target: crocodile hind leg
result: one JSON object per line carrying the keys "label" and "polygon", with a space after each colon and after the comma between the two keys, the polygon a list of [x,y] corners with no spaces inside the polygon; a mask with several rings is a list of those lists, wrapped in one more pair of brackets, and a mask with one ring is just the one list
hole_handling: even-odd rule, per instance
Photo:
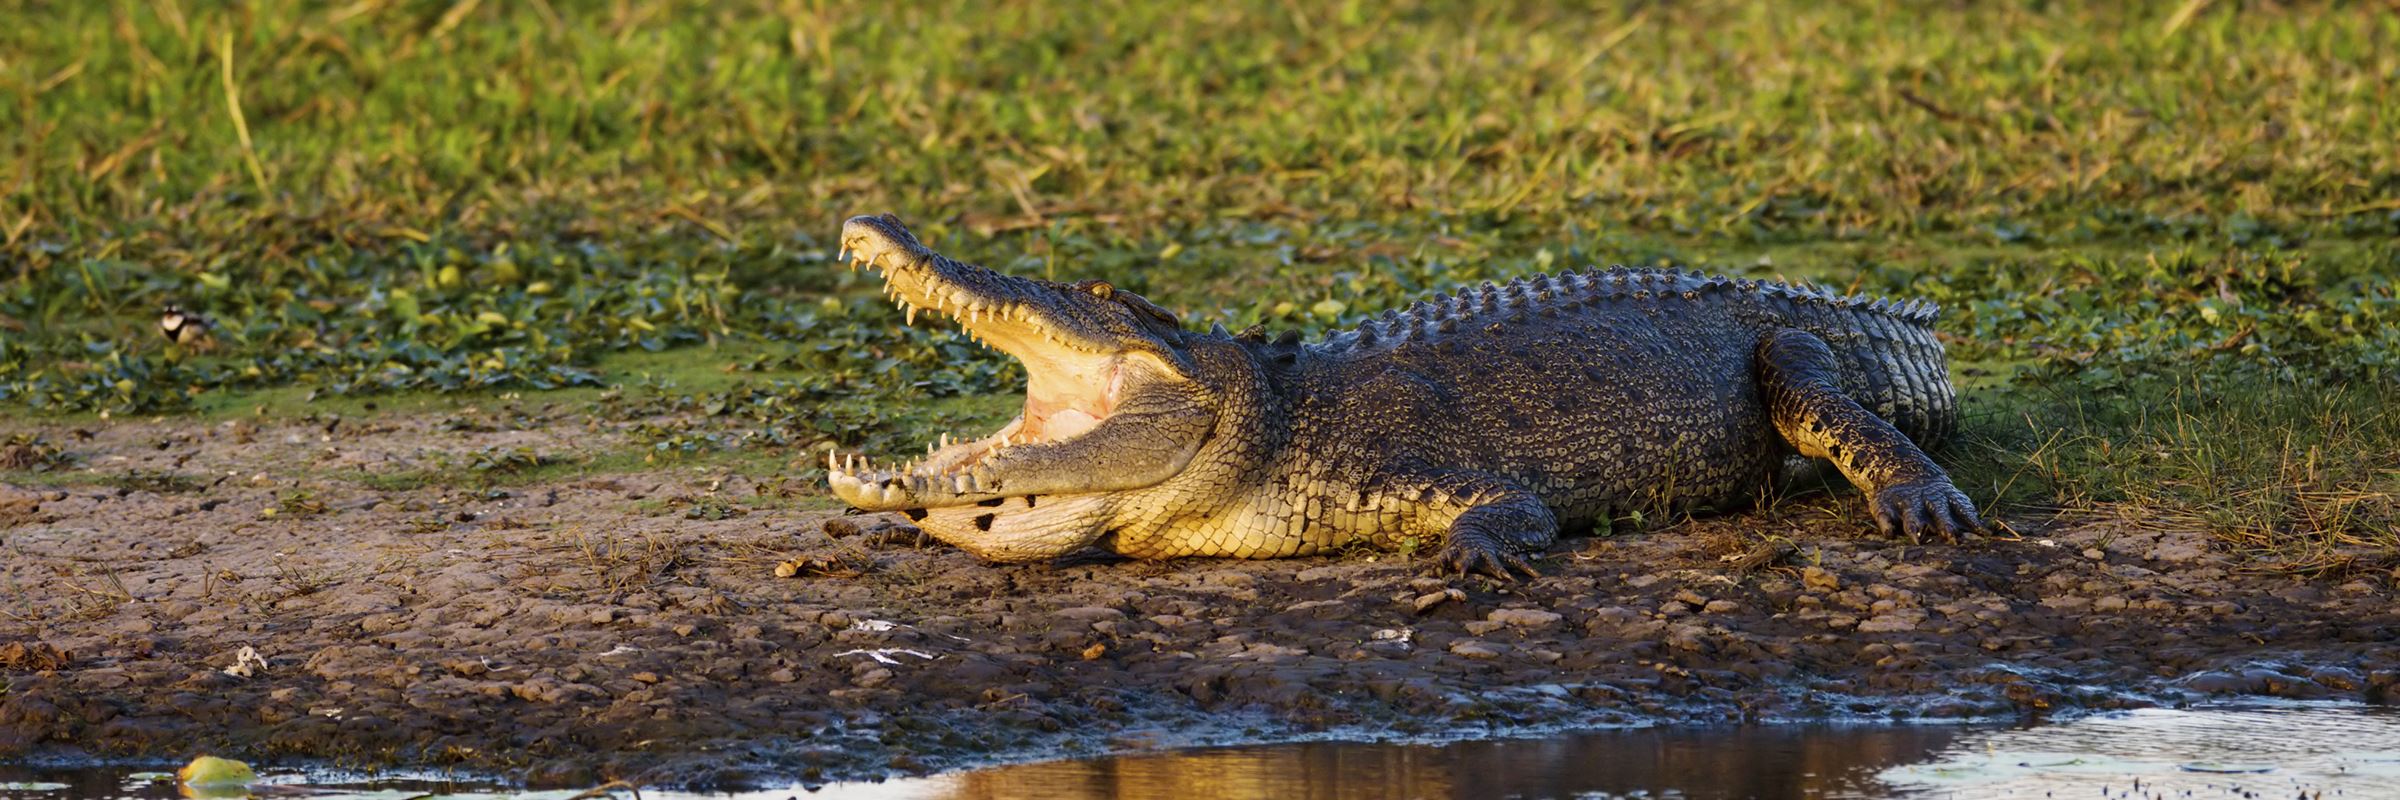
{"label": "crocodile hind leg", "polygon": [[1834,353],[1825,342],[1807,331],[1786,328],[1763,336],[1756,351],[1757,376],[1772,422],[1784,440],[1804,457],[1829,459],[1849,481],[1864,491],[1878,528],[1887,535],[1899,532],[1916,542],[1929,532],[1955,542],[1959,533],[1982,527],[1973,504],[1914,442],[1887,421],[1872,414],[1840,389]]}
{"label": "crocodile hind leg", "polygon": [[1486,473],[1462,471],[1408,479],[1393,488],[1401,495],[1412,498],[1419,510],[1414,526],[1443,536],[1444,544],[1435,569],[1464,575],[1481,574],[1506,581],[1539,575],[1525,556],[1545,549],[1557,538],[1559,525],[1552,511],[1529,491],[1504,478]]}

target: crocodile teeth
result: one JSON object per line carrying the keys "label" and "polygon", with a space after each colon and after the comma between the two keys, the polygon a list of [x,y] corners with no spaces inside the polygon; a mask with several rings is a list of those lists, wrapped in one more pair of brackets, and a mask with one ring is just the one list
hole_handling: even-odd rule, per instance
{"label": "crocodile teeth", "polygon": [[962,474],[952,476],[951,487],[955,494],[966,494],[972,491],[972,485],[968,475]]}
{"label": "crocodile teeth", "polygon": [[918,309],[904,300],[901,302],[904,312],[904,317],[907,324],[913,325],[914,317]]}

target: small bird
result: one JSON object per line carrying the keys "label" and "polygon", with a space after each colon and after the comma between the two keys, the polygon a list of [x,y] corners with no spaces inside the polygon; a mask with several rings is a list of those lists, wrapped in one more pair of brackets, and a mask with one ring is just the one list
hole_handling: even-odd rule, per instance
{"label": "small bird", "polygon": [[160,332],[173,344],[184,345],[196,344],[208,336],[213,323],[204,317],[170,303],[163,309],[158,323]]}

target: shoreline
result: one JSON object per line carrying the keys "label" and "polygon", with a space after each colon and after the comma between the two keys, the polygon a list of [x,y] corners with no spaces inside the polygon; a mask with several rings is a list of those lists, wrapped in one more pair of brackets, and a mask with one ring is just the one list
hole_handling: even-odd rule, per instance
{"label": "shoreline", "polygon": [[[504,776],[529,787],[586,786],[617,778],[684,787],[867,779],[1062,756],[1322,738],[1328,730],[1415,733],[1529,726],[1881,717],[2000,720],[2253,696],[2391,703],[2400,680],[2400,613],[2389,607],[2390,575],[2323,580],[2244,573],[2211,553],[2198,533],[2114,520],[2090,520],[1958,545],[1912,545],[1873,537],[1852,494],[1817,496],[1641,533],[1565,540],[1541,562],[1543,577],[1515,587],[1466,581],[1463,600],[1390,553],[1262,561],[1077,559],[1050,566],[990,566],[890,525],[900,518],[812,510],[741,474],[668,468],[483,489],[425,486],[379,489],[352,477],[490,446],[569,447],[607,438],[585,430],[441,431],[433,419],[395,416],[326,433],[300,422],[231,426],[172,421],[112,424],[76,447],[95,470],[237,476],[153,487],[0,485],[0,642],[27,646],[0,659],[0,755],[17,759],[63,746],[172,761],[205,752],[261,764],[396,765]],[[226,673],[246,646],[265,660],[248,678]]]}

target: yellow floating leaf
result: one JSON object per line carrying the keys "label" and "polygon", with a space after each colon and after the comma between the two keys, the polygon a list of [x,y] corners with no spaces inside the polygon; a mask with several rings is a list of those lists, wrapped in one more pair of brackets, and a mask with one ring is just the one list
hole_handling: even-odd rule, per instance
{"label": "yellow floating leaf", "polygon": [[187,796],[202,797],[239,796],[247,794],[247,787],[257,781],[257,775],[245,762],[205,755],[196,758],[177,773],[177,778]]}

